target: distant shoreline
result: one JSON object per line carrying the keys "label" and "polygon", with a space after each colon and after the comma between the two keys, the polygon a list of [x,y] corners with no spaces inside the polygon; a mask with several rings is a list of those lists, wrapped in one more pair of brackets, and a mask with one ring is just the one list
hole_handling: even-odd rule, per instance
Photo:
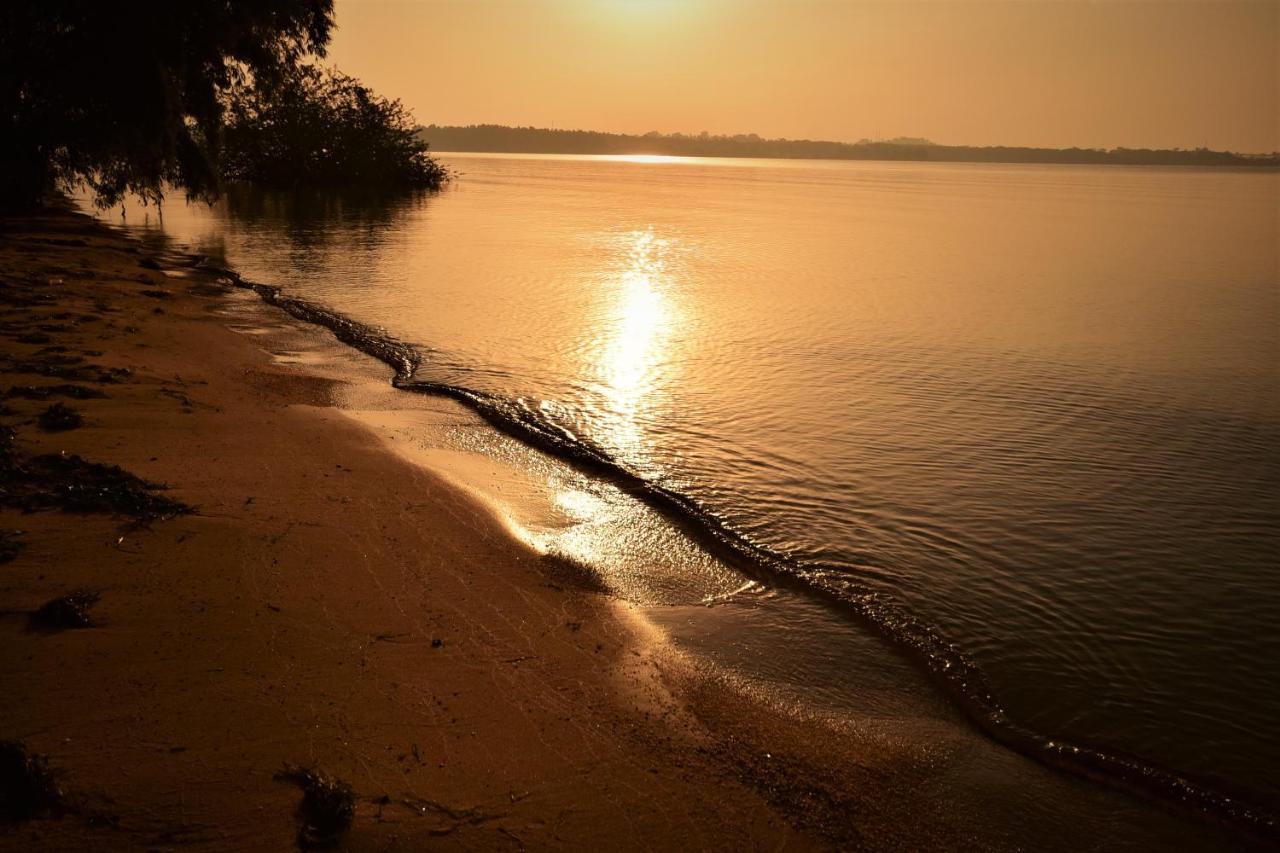
{"label": "distant shoreline", "polygon": [[1280,169],[1280,151],[1269,154],[1246,154],[1206,149],[1056,149],[1013,146],[972,146],[938,145],[922,139],[865,140],[855,143],[761,138],[753,134],[732,136],[665,134],[626,135],[588,131],[490,125],[450,126],[429,125],[419,129],[419,135],[433,151],[581,155],[665,156],[896,161],[954,163],[1019,163],[1049,165],[1135,165]]}

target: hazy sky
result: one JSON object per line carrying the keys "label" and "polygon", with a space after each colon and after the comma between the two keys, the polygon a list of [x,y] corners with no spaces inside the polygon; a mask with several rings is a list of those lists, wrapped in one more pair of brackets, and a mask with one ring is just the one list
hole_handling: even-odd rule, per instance
{"label": "hazy sky", "polygon": [[1248,151],[1280,150],[1280,0],[1257,2],[1091,2],[1087,0],[998,2],[855,2],[851,0],[338,0],[331,61],[381,92],[404,100],[423,124],[497,123],[629,132],[664,131],[728,133],[853,141],[863,137],[922,136],[945,143],[1110,147],[1209,147]]}

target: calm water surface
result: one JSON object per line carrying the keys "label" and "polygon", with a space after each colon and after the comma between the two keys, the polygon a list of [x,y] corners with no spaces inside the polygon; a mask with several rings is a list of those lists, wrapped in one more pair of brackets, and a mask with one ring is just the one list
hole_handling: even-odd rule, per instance
{"label": "calm water surface", "polygon": [[695,501],[738,536],[780,558],[780,568],[890,620],[917,619],[915,630],[978,668],[997,704],[1016,722],[1043,734],[1159,766],[1274,808],[1280,805],[1280,686],[1271,673],[1280,654],[1280,271],[1280,178],[1273,173],[1113,168],[686,160],[653,163],[604,158],[444,155],[462,178],[442,195],[384,203],[238,195],[216,208],[168,206],[164,229],[255,278],[382,328],[425,354],[419,378],[495,394],[514,416],[605,451],[629,470]]}

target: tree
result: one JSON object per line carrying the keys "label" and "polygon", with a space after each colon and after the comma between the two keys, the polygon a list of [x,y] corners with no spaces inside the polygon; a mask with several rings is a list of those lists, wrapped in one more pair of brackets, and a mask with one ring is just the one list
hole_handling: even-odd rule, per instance
{"label": "tree", "polygon": [[393,188],[412,187],[437,189],[449,178],[446,170],[427,154],[427,146],[418,135],[416,122],[399,101],[382,98],[351,76],[334,70],[301,65],[276,80],[240,86],[229,93],[225,133],[224,177],[274,188],[353,186],[365,188]]}
{"label": "tree", "polygon": [[219,189],[218,165],[225,91],[250,79],[264,83],[283,78],[310,55],[322,56],[333,24],[331,0],[5,0],[0,3],[0,207],[21,208],[37,204],[43,193],[84,179],[95,192],[100,205],[112,204],[129,191],[157,201],[166,184],[181,188],[194,197],[213,198]]}

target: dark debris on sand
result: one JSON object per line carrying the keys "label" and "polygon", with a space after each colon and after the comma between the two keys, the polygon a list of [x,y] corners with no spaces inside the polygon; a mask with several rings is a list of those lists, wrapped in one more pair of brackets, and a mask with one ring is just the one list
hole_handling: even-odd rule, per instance
{"label": "dark debris on sand", "polygon": [[170,517],[191,512],[191,508],[181,502],[152,493],[161,486],[146,482],[116,466],[89,462],[76,455],[47,454],[36,456],[23,455],[14,445],[14,431],[8,428],[0,428],[0,505],[30,512],[51,509],[79,512],[98,512],[130,516],[141,521]]}
{"label": "dark debris on sand", "polygon": [[23,532],[18,530],[0,530],[0,565],[10,562],[15,558],[25,545],[18,538]]}
{"label": "dark debris on sand", "polygon": [[566,586],[587,592],[606,593],[611,592],[598,571],[589,564],[572,556],[553,551],[543,554],[539,559],[539,568],[555,589],[562,589]]}
{"label": "dark debris on sand", "polygon": [[277,780],[291,783],[303,789],[303,797],[296,812],[299,824],[297,839],[298,846],[303,850],[328,848],[336,845],[350,825],[354,816],[355,796],[353,789],[346,783],[315,769],[287,768],[274,776]]}
{"label": "dark debris on sand", "polygon": [[51,600],[29,615],[29,629],[35,631],[52,632],[90,627],[94,624],[89,614],[89,609],[101,599],[97,593],[77,592]]}
{"label": "dark debris on sand", "polygon": [[19,398],[44,401],[56,396],[79,400],[94,399],[104,399],[108,396],[103,392],[86,386],[70,384],[57,384],[37,386],[13,386],[4,395],[9,398]]}
{"label": "dark debris on sand", "polygon": [[75,429],[81,426],[83,422],[81,415],[75,410],[59,402],[50,406],[41,413],[38,418],[38,424],[41,429],[50,432],[57,432]]}
{"label": "dark debris on sand", "polygon": [[63,794],[47,764],[47,759],[43,756],[31,754],[20,742],[5,740],[0,742],[0,823],[10,823],[27,820],[45,814],[60,814],[63,810]]}
{"label": "dark debris on sand", "polygon": [[115,384],[132,374],[128,368],[107,368],[90,364],[80,364],[84,359],[76,356],[54,356],[35,360],[14,360],[0,366],[5,372],[33,374],[71,382],[89,382],[101,384]]}

